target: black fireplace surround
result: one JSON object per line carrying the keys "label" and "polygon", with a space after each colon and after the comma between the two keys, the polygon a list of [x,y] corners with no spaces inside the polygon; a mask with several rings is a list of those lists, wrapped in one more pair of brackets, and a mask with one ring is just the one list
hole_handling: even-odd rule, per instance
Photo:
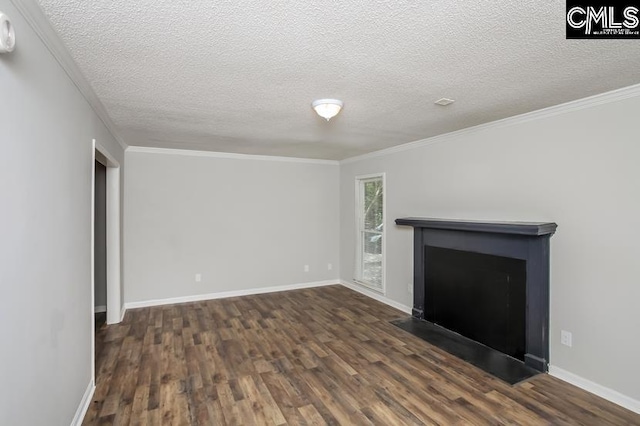
{"label": "black fireplace surround", "polygon": [[521,361],[526,366],[542,372],[547,372],[549,356],[549,241],[558,226],[554,223],[465,221],[423,218],[396,218],[396,225],[414,226],[414,272],[412,316],[416,319],[427,321],[469,338]]}

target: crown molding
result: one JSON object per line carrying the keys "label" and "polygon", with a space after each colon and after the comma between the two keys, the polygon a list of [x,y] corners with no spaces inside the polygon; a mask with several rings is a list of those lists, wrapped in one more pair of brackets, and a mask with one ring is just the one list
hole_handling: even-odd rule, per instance
{"label": "crown molding", "polygon": [[129,146],[126,151],[128,153],[146,153],[155,154],[176,155],[202,157],[223,158],[227,159],[248,160],[296,163],[317,164],[338,166],[340,161],[319,159],[276,156],[243,154],[220,152],[165,148],[135,146]]}
{"label": "crown molding", "polygon": [[555,116],[579,110],[622,100],[634,97],[640,96],[640,84],[638,84],[553,106],[515,116],[486,123],[451,132],[396,146],[340,160],[340,164],[347,164],[383,156],[427,146],[433,144],[447,141],[461,136],[491,129],[507,127],[531,121]]}
{"label": "crown molding", "polygon": [[126,150],[128,146],[124,141],[100,100],[83,74],[45,15],[38,3],[37,0],[11,0],[12,4],[16,7],[66,73],[114,138],[119,143],[123,150]]}

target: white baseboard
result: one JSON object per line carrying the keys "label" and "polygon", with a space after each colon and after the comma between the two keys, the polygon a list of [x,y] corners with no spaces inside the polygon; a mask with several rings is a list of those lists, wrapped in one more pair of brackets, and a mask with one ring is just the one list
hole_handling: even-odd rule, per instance
{"label": "white baseboard", "polygon": [[192,302],[225,298],[252,295],[275,292],[309,288],[331,285],[339,285],[339,280],[328,280],[326,281],[321,281],[268,287],[240,290],[213,293],[162,299],[155,299],[151,300],[125,303],[124,310],[146,307]]}
{"label": "white baseboard", "polygon": [[570,372],[556,366],[550,365],[549,370],[550,375],[569,383],[589,392],[632,411],[640,414],[640,401],[634,399],[609,388],[603,386]]}
{"label": "white baseboard", "polygon": [[95,306],[94,311],[94,313],[102,313],[107,311],[107,309],[106,305],[102,305],[98,306]]}
{"label": "white baseboard", "polygon": [[95,383],[93,378],[92,378],[84,394],[70,425],[72,426],[81,425],[90,405],[92,399],[95,391]]}
{"label": "white baseboard", "polygon": [[121,310],[120,321],[121,322],[123,321],[126,313],[126,308],[127,310],[126,303],[125,306],[123,306]]}
{"label": "white baseboard", "polygon": [[365,295],[376,300],[406,313],[411,314],[412,312],[412,308],[395,301],[380,294],[370,290],[363,286],[359,285],[355,283],[344,280],[340,280],[340,284],[350,289]]}

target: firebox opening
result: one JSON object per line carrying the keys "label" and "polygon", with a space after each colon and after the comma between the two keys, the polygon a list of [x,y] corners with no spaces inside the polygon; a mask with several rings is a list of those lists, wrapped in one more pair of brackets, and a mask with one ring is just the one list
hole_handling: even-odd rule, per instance
{"label": "firebox opening", "polygon": [[525,326],[526,308],[526,260],[431,246],[427,245],[424,252],[426,269],[425,282],[425,319],[481,343],[515,358],[524,361],[526,336]]}

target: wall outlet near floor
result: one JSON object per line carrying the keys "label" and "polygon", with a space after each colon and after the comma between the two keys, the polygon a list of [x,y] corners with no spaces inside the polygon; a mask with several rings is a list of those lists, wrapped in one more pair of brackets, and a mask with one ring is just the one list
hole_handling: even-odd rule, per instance
{"label": "wall outlet near floor", "polygon": [[309,272],[310,268],[309,270],[309,265],[304,265],[304,272]]}
{"label": "wall outlet near floor", "polygon": [[195,276],[195,282],[201,282],[202,280],[202,275],[200,273],[196,273]]}
{"label": "wall outlet near floor", "polygon": [[333,269],[333,265],[330,263],[328,263],[327,268],[328,270],[332,270]]}
{"label": "wall outlet near floor", "polygon": [[569,347],[572,347],[572,333],[568,331],[562,330],[561,333],[561,343]]}
{"label": "wall outlet near floor", "polygon": [[408,283],[407,287],[407,291],[411,294],[413,294],[413,283]]}

